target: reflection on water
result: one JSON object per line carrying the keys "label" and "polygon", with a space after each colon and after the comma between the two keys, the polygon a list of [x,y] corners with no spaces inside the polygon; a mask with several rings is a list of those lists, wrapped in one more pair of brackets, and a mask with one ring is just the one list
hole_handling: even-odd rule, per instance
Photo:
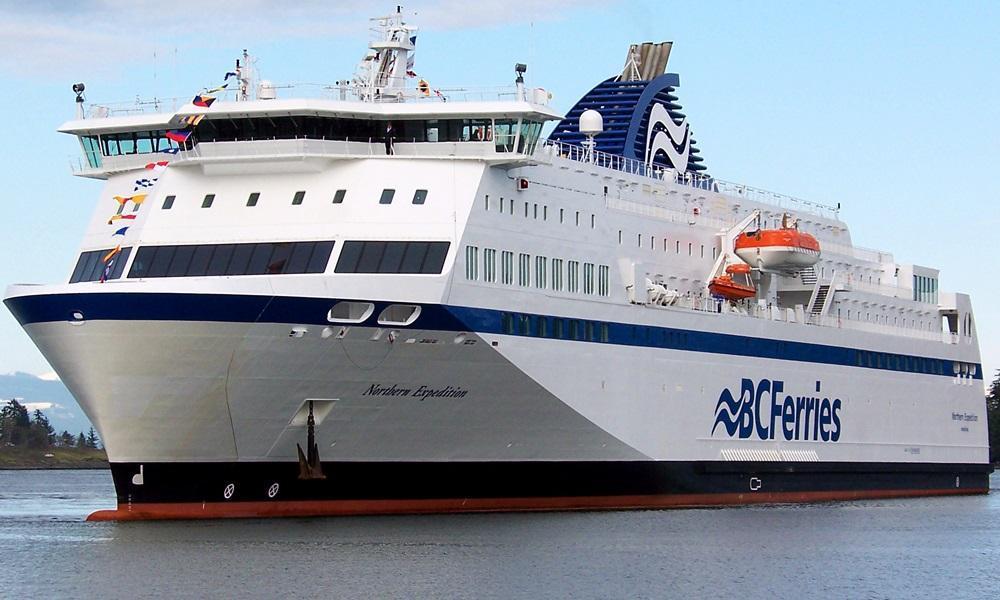
{"label": "reflection on water", "polygon": [[113,505],[112,481],[107,471],[0,471],[0,572],[4,573],[3,597],[81,596],[264,597],[291,596],[354,597],[774,597],[994,598],[1000,570],[1000,490],[988,496],[894,500],[718,509],[654,511],[373,517],[195,522],[86,523],[81,520],[91,511]]}

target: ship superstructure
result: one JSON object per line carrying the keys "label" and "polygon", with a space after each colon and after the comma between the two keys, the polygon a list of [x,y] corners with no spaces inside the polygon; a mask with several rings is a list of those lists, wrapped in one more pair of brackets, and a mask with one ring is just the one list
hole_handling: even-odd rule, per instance
{"label": "ship superstructure", "polygon": [[[969,296],[938,291],[936,269],[900,263],[889,253],[856,247],[834,208],[723,181],[709,173],[678,100],[679,75],[665,72],[670,44],[632,46],[622,72],[596,86],[564,116],[550,107],[546,90],[525,86],[523,64],[512,89],[436,89],[413,72],[416,32],[398,13],[373,21],[376,35],[355,76],[318,89],[320,98],[255,78],[249,55],[237,62],[233,89],[220,87],[168,112],[123,114],[99,105],[59,129],[80,139],[84,158],[76,174],[106,181],[67,283],[9,287],[5,301],[95,424],[109,452],[120,506],[95,518],[147,518],[669,506],[986,492],[989,469],[982,369]],[[540,139],[544,124],[554,123],[553,135]]]}

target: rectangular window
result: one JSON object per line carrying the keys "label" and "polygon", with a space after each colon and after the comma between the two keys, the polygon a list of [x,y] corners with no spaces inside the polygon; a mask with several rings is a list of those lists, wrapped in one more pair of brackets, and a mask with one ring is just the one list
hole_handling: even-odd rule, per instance
{"label": "rectangular window", "polygon": [[121,277],[132,247],[124,247],[118,253],[109,257],[107,261],[103,260],[114,250],[110,248],[89,251],[81,253],[70,279],[69,283],[71,283],[117,279]]}
{"label": "rectangular window", "polygon": [[567,276],[567,291],[570,292],[575,293],[579,291],[579,261],[568,261]]}
{"label": "rectangular window", "polygon": [[580,212],[576,210],[575,221],[576,226],[579,226],[580,224]]}
{"label": "rectangular window", "polygon": [[346,194],[346,189],[339,189],[335,191],[332,202],[334,204],[343,204]]}
{"label": "rectangular window", "polygon": [[468,280],[478,280],[478,247],[470,245],[466,247],[466,257],[465,255],[466,276]]}
{"label": "rectangular window", "polygon": [[536,256],[535,267],[535,287],[541,289],[545,289],[547,282],[547,258],[542,256]]}
{"label": "rectangular window", "polygon": [[489,200],[489,196],[487,193],[484,198],[484,209],[489,212],[489,205],[490,207]]}
{"label": "rectangular window", "polygon": [[496,282],[496,249],[486,248],[483,252],[483,275],[484,281],[491,283]]}
{"label": "rectangular window", "polygon": [[586,294],[594,294],[594,265],[591,263],[584,263],[583,288],[583,292]]}
{"label": "rectangular window", "polygon": [[298,191],[293,195],[292,205],[300,205],[304,202],[305,191]]}
{"label": "rectangular window", "polygon": [[246,205],[248,207],[256,207],[261,193],[255,192],[249,195]]}
{"label": "rectangular window", "polygon": [[524,217],[528,219],[529,213],[529,204],[528,202],[524,202]]}
{"label": "rectangular window", "polygon": [[604,265],[600,265],[598,269],[598,295],[605,297],[609,296],[609,266]]}
{"label": "rectangular window", "polygon": [[591,216],[590,225],[593,230],[596,226],[596,217],[593,213]]}
{"label": "rectangular window", "polygon": [[214,202],[215,194],[206,194],[203,201],[201,208],[210,208]]}
{"label": "rectangular window", "polygon": [[553,337],[560,339],[564,338],[564,320],[560,318],[555,318],[553,324]]}
{"label": "rectangular window", "polygon": [[419,189],[415,191],[411,204],[420,205],[424,204],[428,193],[426,189]]}
{"label": "rectangular window", "polygon": [[546,205],[544,206],[543,207],[543,220],[547,221],[547,205]]}
{"label": "rectangular window", "polygon": [[499,212],[503,213],[504,211],[504,198],[502,197],[500,197],[499,206]]}
{"label": "rectangular window", "polygon": [[398,274],[441,274],[450,242],[433,242],[415,241],[411,242],[383,241],[347,241],[344,245],[335,268],[335,273]]}
{"label": "rectangular window", "polygon": [[551,288],[555,291],[561,291],[563,284],[563,275],[562,271],[563,267],[563,259],[552,258],[552,267]]}
{"label": "rectangular window", "polygon": [[520,253],[519,256],[518,284],[523,287],[528,287],[530,284],[530,255],[525,253]]}
{"label": "rectangular window", "polygon": [[600,323],[600,341],[607,343],[609,340],[609,327],[608,323]]}
{"label": "rectangular window", "polygon": [[559,211],[559,222],[562,223],[564,222],[564,209],[560,208]]}
{"label": "rectangular window", "polygon": [[146,246],[139,249],[128,276],[132,278],[209,276],[320,273],[324,272],[334,245],[333,241],[305,242],[272,242],[237,244],[161,246]]}
{"label": "rectangular window", "polygon": [[506,285],[511,285],[513,282],[513,253],[509,251],[502,251],[501,258],[501,282]]}
{"label": "rectangular window", "polygon": [[162,207],[163,210],[171,209],[174,203],[175,199],[175,195],[169,195],[165,197]]}

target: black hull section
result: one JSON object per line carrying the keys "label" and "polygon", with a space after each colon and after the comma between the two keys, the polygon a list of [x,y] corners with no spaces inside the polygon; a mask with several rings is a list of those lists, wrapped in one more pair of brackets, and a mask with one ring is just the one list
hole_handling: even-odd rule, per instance
{"label": "black hull section", "polygon": [[537,510],[631,508],[741,504],[908,496],[985,493],[989,488],[990,465],[867,463],[762,463],[637,461],[629,462],[323,462],[324,479],[299,480],[299,463],[148,463],[140,464],[120,463],[111,464],[120,508],[93,514],[94,518],[116,519],[274,516],[511,510]]}

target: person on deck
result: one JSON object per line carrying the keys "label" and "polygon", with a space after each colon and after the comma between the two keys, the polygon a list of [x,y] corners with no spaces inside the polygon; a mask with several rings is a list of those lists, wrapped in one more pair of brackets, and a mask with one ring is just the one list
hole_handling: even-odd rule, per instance
{"label": "person on deck", "polygon": [[385,151],[386,155],[394,155],[394,149],[393,145],[394,139],[394,129],[391,121],[387,122],[385,137]]}

